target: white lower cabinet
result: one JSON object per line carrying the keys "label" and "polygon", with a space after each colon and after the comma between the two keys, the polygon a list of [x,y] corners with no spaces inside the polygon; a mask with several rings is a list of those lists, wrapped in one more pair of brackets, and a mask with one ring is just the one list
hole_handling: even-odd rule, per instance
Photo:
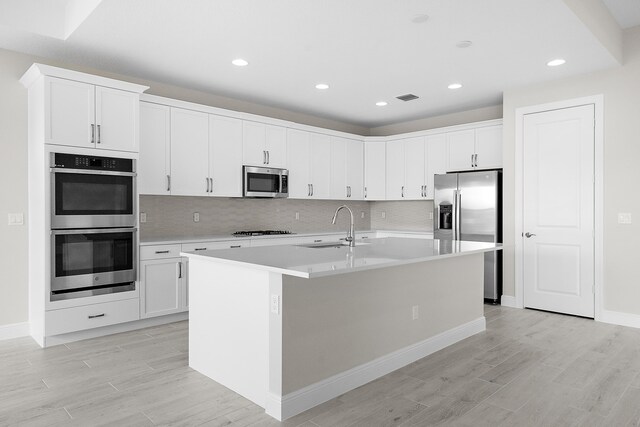
{"label": "white lower cabinet", "polygon": [[173,258],[141,261],[140,266],[140,314],[141,318],[145,318],[158,316],[180,312],[186,310],[187,306],[187,272],[186,259],[181,257],[179,258]]}
{"label": "white lower cabinet", "polygon": [[54,310],[45,311],[45,336],[52,336],[116,324],[139,320],[140,310],[138,298],[130,299]]}

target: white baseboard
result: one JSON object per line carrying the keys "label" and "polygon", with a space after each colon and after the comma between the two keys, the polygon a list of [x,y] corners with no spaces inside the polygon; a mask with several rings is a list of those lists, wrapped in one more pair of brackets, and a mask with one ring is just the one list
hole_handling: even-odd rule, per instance
{"label": "white baseboard", "polygon": [[296,415],[338,396],[405,366],[464,339],[486,330],[486,321],[484,316],[444,332],[418,343],[409,346],[306,387],[281,397],[271,394],[267,395],[266,413],[281,421]]}
{"label": "white baseboard", "polygon": [[10,339],[22,337],[29,336],[29,322],[24,322],[22,323],[9,324],[5,325],[0,325],[0,341]]}
{"label": "white baseboard", "polygon": [[606,310],[602,310],[601,314],[597,320],[606,323],[636,328],[640,328],[640,315],[628,313],[613,311]]}
{"label": "white baseboard", "polygon": [[62,344],[119,333],[126,332],[149,327],[186,320],[190,317],[188,312],[178,313],[118,324],[91,329],[53,336],[44,337],[44,347],[49,347]]}
{"label": "white baseboard", "polygon": [[501,300],[501,305],[506,307],[519,308],[523,308],[517,305],[516,299],[514,296],[506,295],[502,295]]}

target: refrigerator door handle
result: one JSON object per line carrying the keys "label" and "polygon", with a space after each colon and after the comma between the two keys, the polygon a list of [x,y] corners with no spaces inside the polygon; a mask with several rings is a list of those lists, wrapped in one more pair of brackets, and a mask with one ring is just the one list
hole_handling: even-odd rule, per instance
{"label": "refrigerator door handle", "polygon": [[457,195],[458,191],[457,190],[453,190],[453,197],[452,218],[452,240],[457,240]]}
{"label": "refrigerator door handle", "polygon": [[456,226],[457,236],[456,240],[460,240],[461,238],[461,191],[457,189],[457,200],[456,205],[457,209],[456,214],[456,222],[457,222]]}

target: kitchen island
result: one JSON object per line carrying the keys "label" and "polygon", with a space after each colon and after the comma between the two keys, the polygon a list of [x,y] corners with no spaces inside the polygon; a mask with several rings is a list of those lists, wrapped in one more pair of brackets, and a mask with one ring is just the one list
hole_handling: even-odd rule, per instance
{"label": "kitchen island", "polygon": [[331,244],[271,246],[183,253],[189,260],[190,307],[189,346],[189,366],[265,408],[268,414],[279,420],[283,420],[417,360],[485,329],[483,310],[483,252],[501,250],[501,244],[423,239],[381,238],[351,247],[341,242]]}

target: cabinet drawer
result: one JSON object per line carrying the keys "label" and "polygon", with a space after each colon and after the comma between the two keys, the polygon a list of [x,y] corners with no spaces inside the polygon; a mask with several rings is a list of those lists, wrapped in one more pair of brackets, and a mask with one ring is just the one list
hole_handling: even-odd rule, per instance
{"label": "cabinet drawer", "polygon": [[182,252],[195,252],[207,250],[224,249],[246,247],[250,246],[250,240],[244,240],[240,241],[234,240],[236,241],[219,241],[213,242],[191,243],[187,243],[182,245]]}
{"label": "cabinet drawer", "polygon": [[140,248],[140,260],[146,260],[180,257],[181,248],[181,244],[176,244],[172,245],[164,245],[142,246]]}
{"label": "cabinet drawer", "polygon": [[139,299],[134,299],[124,300],[90,305],[57,310],[47,311],[45,314],[45,335],[50,336],[68,333],[83,330],[126,322],[139,320]]}

